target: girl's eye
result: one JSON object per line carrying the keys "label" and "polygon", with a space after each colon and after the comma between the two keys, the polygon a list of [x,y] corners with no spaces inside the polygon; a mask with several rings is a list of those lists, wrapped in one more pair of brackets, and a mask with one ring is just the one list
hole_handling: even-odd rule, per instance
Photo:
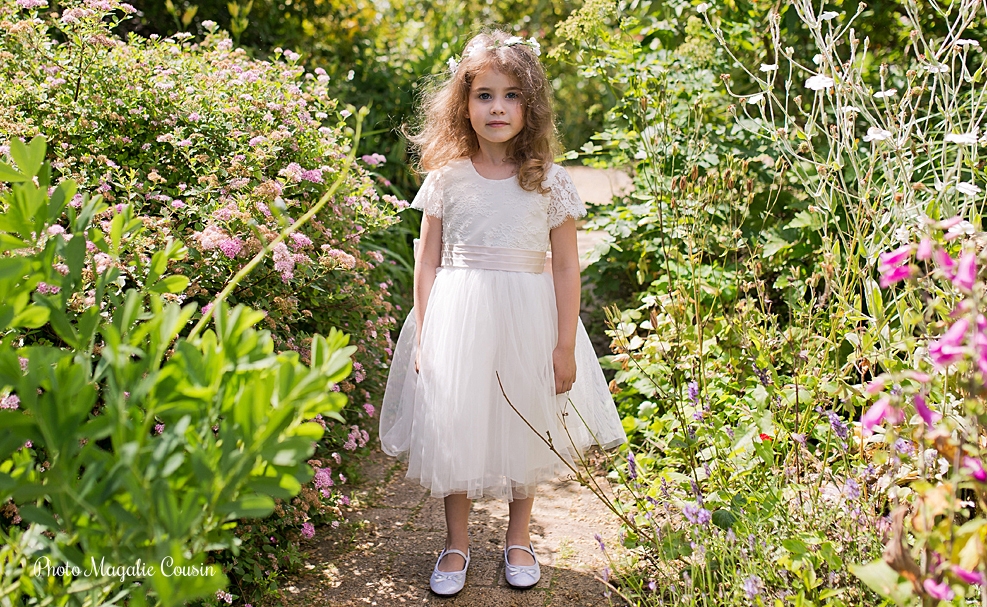
{"label": "girl's eye", "polygon": [[491,98],[491,97],[489,93],[483,92],[478,95],[478,98],[482,100],[487,100]]}
{"label": "girl's eye", "polygon": [[519,98],[519,94],[515,92],[510,92],[507,94],[507,98],[512,99],[517,99]]}

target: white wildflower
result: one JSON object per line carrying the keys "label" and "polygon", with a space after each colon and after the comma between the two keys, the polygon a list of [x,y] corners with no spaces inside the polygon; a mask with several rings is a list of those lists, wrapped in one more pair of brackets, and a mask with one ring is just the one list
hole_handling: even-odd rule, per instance
{"label": "white wildflower", "polygon": [[830,88],[834,85],[834,80],[828,76],[820,75],[815,75],[806,80],[805,85],[807,88],[818,91]]}
{"label": "white wildflower", "polygon": [[895,96],[898,91],[893,88],[873,93],[873,97],[878,98],[887,98]]}
{"label": "white wildflower", "polygon": [[822,62],[824,58],[822,54],[817,54],[813,56],[812,60],[815,65],[820,65]]}
{"label": "white wildflower", "polygon": [[854,114],[861,113],[861,110],[855,106],[849,105],[841,108],[842,115],[846,116],[850,114]]}
{"label": "white wildflower", "polygon": [[703,2],[696,7],[697,12],[701,13],[702,14],[707,12],[711,6],[709,3]]}
{"label": "white wildflower", "polygon": [[746,103],[751,105],[758,104],[763,102],[765,96],[762,92],[761,94],[757,94],[752,96],[747,99]]}
{"label": "white wildflower", "polygon": [[892,136],[891,132],[879,127],[870,127],[863,138],[864,142],[881,141],[888,139]]}
{"label": "white wildflower", "polygon": [[938,177],[934,179],[934,187],[937,192],[942,192],[945,190],[946,186],[942,180],[941,181]]}
{"label": "white wildflower", "polygon": [[458,65],[458,64],[454,57],[450,57],[447,62],[448,68],[451,73],[455,73],[457,71]]}
{"label": "white wildflower", "polygon": [[930,73],[948,73],[950,70],[949,66],[945,64],[931,64],[923,67]]}
{"label": "white wildflower", "polygon": [[962,145],[976,145],[978,142],[978,136],[976,131],[973,132],[956,134],[957,133],[950,133],[945,136],[945,142],[955,143]]}
{"label": "white wildflower", "polygon": [[831,20],[839,16],[839,13],[832,11],[827,11],[822,13],[819,17],[819,21],[826,21]]}
{"label": "white wildflower", "polygon": [[968,46],[975,47],[979,47],[980,45],[978,41],[969,39],[958,39],[953,43],[955,46],[964,47]]}
{"label": "white wildflower", "polygon": [[206,30],[212,32],[217,26],[217,22],[210,20],[206,20],[201,23],[202,27]]}
{"label": "white wildflower", "polygon": [[528,39],[528,44],[532,49],[536,56],[540,56],[541,52],[541,47],[537,40],[533,37]]}
{"label": "white wildflower", "polygon": [[504,41],[504,46],[513,46],[519,44],[524,44],[524,39],[518,36],[513,36]]}
{"label": "white wildflower", "polygon": [[766,64],[762,63],[759,68],[761,72],[773,72],[778,70],[778,64]]}
{"label": "white wildflower", "polygon": [[960,192],[964,194],[969,196],[973,196],[981,192],[981,188],[975,184],[971,182],[961,182],[956,185],[956,189]]}

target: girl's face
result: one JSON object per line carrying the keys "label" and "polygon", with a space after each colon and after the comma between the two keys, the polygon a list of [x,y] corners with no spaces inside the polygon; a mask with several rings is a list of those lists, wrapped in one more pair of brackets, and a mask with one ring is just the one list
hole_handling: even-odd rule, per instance
{"label": "girl's face", "polygon": [[469,119],[472,127],[481,143],[496,144],[504,144],[517,135],[524,127],[524,116],[522,94],[517,82],[510,76],[494,69],[488,68],[476,74],[472,82],[468,102]]}

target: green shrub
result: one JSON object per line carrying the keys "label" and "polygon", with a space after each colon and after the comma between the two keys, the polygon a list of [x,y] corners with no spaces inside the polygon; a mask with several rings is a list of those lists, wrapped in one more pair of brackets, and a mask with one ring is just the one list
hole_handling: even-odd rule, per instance
{"label": "green shrub", "polygon": [[[189,278],[169,272],[186,256],[186,248],[172,240],[151,256],[143,286],[127,287],[120,265],[123,237],[139,237],[144,229],[125,205],[115,210],[99,196],[76,195],[76,183],[66,179],[46,195],[50,177],[43,138],[27,146],[13,139],[10,150],[18,170],[0,164],[0,179],[15,182],[0,201],[0,288],[5,296],[0,308],[0,498],[11,521],[1,524],[0,597],[4,603],[66,601],[70,604],[98,604],[130,594],[130,604],[178,605],[187,599],[210,595],[224,586],[222,569],[206,562],[206,552],[236,547],[235,520],[269,515],[275,508],[274,498],[290,499],[313,474],[306,462],[324,431],[314,416],[338,416],[346,397],[329,389],[349,374],[353,348],[339,331],[313,337],[308,366],[295,351],[276,353],[270,331],[253,328],[265,315],[241,305],[230,310],[222,301],[212,314],[213,328],[183,335],[198,306],[167,301],[188,286]],[[82,312],[73,311],[70,304],[91,286],[92,303]],[[111,225],[105,238],[97,222],[102,216]],[[59,574],[59,565],[77,569],[74,574]],[[111,261],[99,270],[101,255]]]}
{"label": "green shrub", "polygon": [[[233,46],[225,34],[211,33],[197,41],[181,35],[170,39],[115,38],[110,31],[128,9],[122,3],[67,3],[50,12],[35,2],[2,0],[0,10],[0,161],[6,161],[11,140],[42,134],[49,140],[47,155],[55,180],[71,178],[83,189],[99,193],[111,207],[94,218],[93,243],[115,241],[116,254],[93,250],[95,265],[83,267],[80,288],[66,304],[71,314],[84,314],[96,303],[98,275],[115,267],[118,289],[147,289],[154,254],[166,249],[170,240],[183,242],[188,254],[173,261],[172,274],[188,278],[184,288],[160,294],[167,303],[207,305],[252,256],[315,203],[342,170],[351,146],[347,115],[328,94],[321,73],[307,73],[292,54],[258,62]],[[388,275],[370,238],[395,222],[399,201],[379,197],[369,174],[358,168],[347,173],[332,201],[269,256],[228,295],[230,306],[245,304],[259,311],[276,351],[295,351],[307,365],[313,335],[336,327],[350,334],[356,349],[353,375],[335,386],[358,405],[343,412],[344,420],[321,419],[327,432],[312,463],[324,471],[335,470],[334,487],[307,485],[299,496],[278,505],[281,512],[255,540],[274,550],[245,550],[239,555],[229,553],[228,567],[249,584],[276,585],[283,551],[291,548],[301,523],[339,520],[345,486],[339,475],[349,464],[344,457],[364,444],[375,395],[381,392],[391,345],[389,332],[395,321],[390,309]],[[65,347],[61,337],[45,326],[24,334],[25,344]],[[75,213],[81,199],[67,202]]]}

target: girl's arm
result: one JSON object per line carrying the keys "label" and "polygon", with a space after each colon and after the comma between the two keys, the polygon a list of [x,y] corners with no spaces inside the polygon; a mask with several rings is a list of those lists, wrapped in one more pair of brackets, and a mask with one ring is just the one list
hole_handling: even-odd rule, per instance
{"label": "girl's arm", "polygon": [[580,306],[580,295],[581,287],[575,221],[571,217],[550,232],[552,255],[552,270],[558,315],[558,341],[553,356],[553,363],[557,395],[571,390],[576,376],[575,347],[576,331]]}
{"label": "girl's arm", "polygon": [[[441,261],[442,235],[442,219],[431,215],[425,214],[422,221],[419,246],[415,260],[414,277],[414,305],[416,324],[416,352],[421,340],[422,330],[428,298],[435,278],[436,269]],[[419,368],[418,359],[416,355],[416,372]]]}

